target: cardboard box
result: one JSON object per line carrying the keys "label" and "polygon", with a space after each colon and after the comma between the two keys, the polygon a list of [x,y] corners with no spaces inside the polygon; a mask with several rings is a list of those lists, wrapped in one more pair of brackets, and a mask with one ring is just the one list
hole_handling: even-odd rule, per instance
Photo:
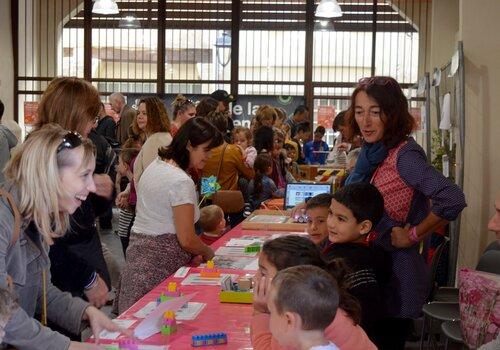
{"label": "cardboard box", "polygon": [[242,228],[250,230],[282,231],[299,232],[305,231],[306,227],[305,223],[294,222],[292,218],[289,216],[289,212],[274,210],[255,210],[251,215],[242,222]]}

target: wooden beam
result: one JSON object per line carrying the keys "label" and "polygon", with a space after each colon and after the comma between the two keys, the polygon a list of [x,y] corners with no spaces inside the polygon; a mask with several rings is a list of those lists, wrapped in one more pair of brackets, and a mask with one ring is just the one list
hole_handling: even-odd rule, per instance
{"label": "wooden beam", "polygon": [[313,125],[314,119],[313,107],[314,99],[314,89],[312,84],[313,76],[313,66],[314,48],[313,44],[315,16],[315,4],[314,0],[306,0],[306,12],[305,35],[305,60],[304,83],[304,90],[306,105],[309,109],[310,113],[309,114],[311,125]]}
{"label": "wooden beam", "polygon": [[158,50],[157,79],[158,77],[157,86],[157,93],[165,93],[165,63],[166,59],[165,50],[166,43],[165,32],[166,27],[165,14],[165,1],[158,1],[158,13],[160,14],[158,20],[158,27],[157,46]]}
{"label": "wooden beam", "polygon": [[14,66],[13,77],[14,106],[13,105],[14,120],[19,123],[19,82],[18,78],[19,70],[19,31],[19,4],[17,0],[11,0],[10,4],[11,8],[11,27],[12,33],[11,37],[12,41]]}
{"label": "wooden beam", "polygon": [[[230,91],[233,96],[237,97],[239,93],[239,37],[241,25],[241,18],[242,14],[241,7],[241,1],[232,1],[232,11],[231,34],[231,76]],[[215,64],[219,64],[216,61]]]}
{"label": "wooden beam", "polygon": [[84,17],[83,21],[84,33],[84,50],[83,54],[84,72],[84,79],[91,82],[92,76],[92,40],[92,0],[84,0]]}

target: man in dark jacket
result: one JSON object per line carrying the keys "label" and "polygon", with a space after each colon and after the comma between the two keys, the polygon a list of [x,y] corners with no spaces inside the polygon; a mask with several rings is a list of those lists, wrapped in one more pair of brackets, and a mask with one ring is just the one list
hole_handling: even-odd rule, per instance
{"label": "man in dark jacket", "polygon": [[103,102],[101,105],[98,116],[99,118],[95,131],[100,135],[104,137],[108,142],[108,143],[112,144],[117,142],[116,137],[116,124],[112,117],[107,115],[105,109]]}

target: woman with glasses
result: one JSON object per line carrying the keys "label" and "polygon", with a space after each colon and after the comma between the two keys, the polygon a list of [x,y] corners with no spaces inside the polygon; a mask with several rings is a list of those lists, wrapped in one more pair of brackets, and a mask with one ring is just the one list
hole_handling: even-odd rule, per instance
{"label": "woman with glasses", "polygon": [[[106,304],[108,300],[108,293],[111,286],[110,276],[103,253],[100,239],[95,223],[96,217],[105,212],[111,203],[113,192],[113,182],[108,174],[93,174],[93,178],[96,188],[95,192],[85,198],[78,209],[70,217],[70,225],[67,236],[55,239],[50,251],[52,281],[59,289],[69,292],[74,296],[82,297],[98,308]],[[38,122],[36,128],[40,128],[49,123],[55,123],[67,130],[72,130],[81,134],[86,140],[95,124],[95,116],[99,113],[100,104],[99,93],[89,82],[78,78],[61,77],[53,80],[46,89],[41,99],[38,111]],[[100,146],[96,152],[96,158],[103,160],[108,158]],[[80,332],[76,334],[65,333],[75,340],[80,340]],[[63,328],[58,330],[66,332]],[[51,324],[51,327],[58,327]]]}
{"label": "woman with glasses", "polygon": [[196,108],[193,102],[185,97],[184,95],[178,94],[175,99],[172,103],[173,111],[173,120],[171,126],[171,133],[173,137],[182,125],[187,121],[192,118],[196,116]]}
{"label": "woman with glasses", "polygon": [[346,184],[363,181],[370,182],[375,185],[384,197],[384,217],[371,235],[370,240],[375,248],[382,249],[391,256],[393,266],[391,279],[385,289],[385,298],[387,317],[380,327],[383,349],[403,349],[412,320],[420,316],[423,305],[429,294],[429,277],[426,262],[426,251],[429,235],[437,229],[456,219],[466,205],[464,195],[460,188],[445,177],[429,164],[423,150],[411,136],[415,122],[408,109],[408,102],[400,86],[392,77],[373,77],[360,80],[351,97],[351,104],[346,113],[347,127],[351,136],[361,135],[364,141],[360,154],[354,169],[347,179]]}
{"label": "woman with glasses", "polygon": [[[91,344],[84,344],[73,342],[62,334],[53,331],[45,326],[49,321],[74,333],[79,333],[84,321],[88,321],[94,333],[97,337],[104,328],[110,331],[119,330],[104,314],[87,302],[63,292],[52,284],[48,251],[54,240],[65,235],[69,228],[69,215],[75,212],[91,193],[97,190],[92,176],[95,165],[95,149],[91,142],[75,133],[69,132],[54,124],[49,124],[31,133],[19,150],[6,167],[6,182],[1,190],[0,205],[0,289],[7,289],[18,296],[18,307],[12,307],[9,319],[1,330],[5,333],[3,342],[20,349],[92,349],[97,347]],[[32,317],[38,312],[41,317],[40,323]]]}

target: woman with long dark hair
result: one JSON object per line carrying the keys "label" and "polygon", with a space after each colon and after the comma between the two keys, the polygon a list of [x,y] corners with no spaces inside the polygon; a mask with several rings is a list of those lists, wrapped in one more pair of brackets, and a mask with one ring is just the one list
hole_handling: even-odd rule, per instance
{"label": "woman with long dark hair", "polygon": [[188,168],[202,169],[210,156],[212,148],[219,146],[222,142],[222,135],[214,126],[202,118],[192,118],[181,127],[170,145],[159,149],[158,156],[143,173],[137,185],[137,196],[136,217],[132,229],[126,263],[121,275],[119,292],[115,302],[120,314],[180,267],[188,263],[194,255],[201,255],[205,261],[211,259],[214,254],[211,248],[202,242],[195,232],[194,224],[199,218],[198,198],[194,182],[187,173]]}

